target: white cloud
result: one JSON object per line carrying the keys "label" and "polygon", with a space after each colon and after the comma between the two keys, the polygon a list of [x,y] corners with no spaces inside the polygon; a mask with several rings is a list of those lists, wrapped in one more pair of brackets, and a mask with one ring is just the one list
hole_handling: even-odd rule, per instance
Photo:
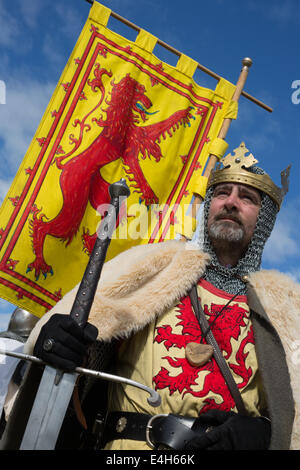
{"label": "white cloud", "polygon": [[1,179],[0,180],[0,203],[1,205],[10,187],[12,181],[8,179],[7,180]]}
{"label": "white cloud", "polygon": [[6,330],[13,311],[15,310],[16,306],[10,303],[5,300],[0,298],[0,331],[4,331]]}
{"label": "white cloud", "polygon": [[8,330],[7,329],[8,325],[11,315],[12,311],[11,313],[0,313],[0,332]]}
{"label": "white cloud", "polygon": [[[264,155],[267,148],[269,153],[277,150],[276,143],[283,132],[283,128],[282,124],[274,115],[264,114],[260,119],[260,125],[257,127],[257,120],[258,118],[257,109],[253,107],[252,103],[244,101],[239,109],[238,119],[235,121],[227,140],[233,139],[233,136],[238,136],[239,139],[245,141],[248,148],[253,152],[255,157],[260,161],[265,158],[259,155]],[[257,96],[265,103],[274,108],[276,105],[276,99],[273,98],[271,94],[257,91]]]}
{"label": "white cloud", "polygon": [[73,38],[75,34],[82,30],[82,21],[77,12],[77,11],[71,8],[66,8],[63,3],[58,3],[60,4],[55,5],[55,9],[58,16],[63,23],[63,27],[60,31],[67,36]]}
{"label": "white cloud", "polygon": [[299,250],[297,241],[293,238],[291,225],[278,221],[269,239],[266,244],[264,252],[264,260],[270,263],[274,263],[278,264],[297,254]]}
{"label": "white cloud", "polygon": [[11,316],[13,312],[16,308],[16,305],[9,302],[2,298],[0,298],[0,331],[4,331],[7,327]]}
{"label": "white cloud", "polygon": [[[24,22],[18,17],[13,16],[8,10],[9,6],[6,8],[3,0],[0,0],[0,46],[3,46],[6,50],[12,51],[21,57],[31,50],[33,42],[31,37],[27,34],[25,34]],[[3,65],[2,58],[3,53],[1,50],[1,65]]]}
{"label": "white cloud", "polygon": [[30,2],[24,2],[24,0],[19,0],[19,7],[22,17],[22,19],[30,28],[34,28],[37,24],[37,22],[38,16],[41,10],[44,6],[43,3],[45,3],[38,0],[30,0]]}
{"label": "white cloud", "polygon": [[300,207],[299,200],[291,200],[287,206],[282,208],[278,215],[276,223],[272,233],[265,247],[263,260],[268,263],[278,265],[287,261],[294,262],[298,259],[300,261],[299,251],[300,239],[297,227],[295,227],[295,220],[299,220],[300,214]]}
{"label": "white cloud", "polygon": [[284,273],[288,275],[293,279],[293,280],[299,283],[300,283],[300,268],[295,268],[288,271]]}
{"label": "white cloud", "polygon": [[1,160],[7,164],[7,171],[12,175],[15,173],[32,139],[48,103],[55,86],[53,83],[42,83],[32,79],[32,80],[23,76],[21,81],[13,80],[6,83],[6,104],[2,106],[0,117],[0,137],[1,141],[0,156]]}
{"label": "white cloud", "polygon": [[63,64],[65,60],[64,56],[59,52],[59,47],[57,47],[57,39],[52,35],[48,33],[47,32],[44,36],[43,41],[43,46],[42,50],[47,59],[50,63],[52,65],[57,69],[61,69]]}
{"label": "white cloud", "polygon": [[18,21],[6,11],[3,0],[0,0],[0,45],[8,47],[11,47],[16,44],[18,32],[19,30],[18,25]]}

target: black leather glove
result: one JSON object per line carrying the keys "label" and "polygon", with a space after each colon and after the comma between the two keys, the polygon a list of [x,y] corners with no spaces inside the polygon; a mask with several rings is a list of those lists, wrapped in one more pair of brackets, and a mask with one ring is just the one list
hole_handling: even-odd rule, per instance
{"label": "black leather glove", "polygon": [[97,339],[98,331],[94,325],[87,323],[84,328],[79,327],[75,320],[68,315],[54,314],[44,326],[42,327],[34,348],[34,355],[40,358],[56,368],[71,372],[77,367],[82,366],[88,347]]}
{"label": "black leather glove", "polygon": [[271,428],[270,421],[265,418],[245,416],[232,412],[227,412],[219,410],[211,410],[199,416],[193,426],[193,430],[197,431],[197,426],[212,426],[212,430],[208,430],[208,432],[199,434],[200,435],[188,443],[185,450],[194,451],[202,449],[213,450],[265,450],[269,447],[271,435]]}

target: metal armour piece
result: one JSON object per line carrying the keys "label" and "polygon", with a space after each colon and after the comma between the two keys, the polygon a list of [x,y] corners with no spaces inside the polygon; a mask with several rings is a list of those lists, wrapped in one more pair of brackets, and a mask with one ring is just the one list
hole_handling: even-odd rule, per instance
{"label": "metal armour piece", "polygon": [[[261,265],[261,260],[264,246],[272,231],[275,223],[278,210],[276,205],[270,197],[266,193],[262,193],[261,207],[258,216],[254,233],[247,250],[245,254],[239,261],[237,265],[231,268],[223,266],[219,263],[208,236],[207,224],[209,209],[215,187],[210,187],[207,192],[204,201],[204,231],[203,250],[212,256],[211,262],[206,271],[203,277],[214,286],[231,294],[237,294],[239,291],[241,295],[246,295],[246,284],[242,279],[245,275],[259,270]],[[262,174],[265,172],[257,166],[252,166],[247,170],[257,174]]]}
{"label": "metal armour piece", "polygon": [[4,337],[14,339],[25,342],[33,328],[39,319],[39,318],[32,314],[27,311],[17,307],[12,314],[9,322],[7,331],[0,333],[0,337]]}

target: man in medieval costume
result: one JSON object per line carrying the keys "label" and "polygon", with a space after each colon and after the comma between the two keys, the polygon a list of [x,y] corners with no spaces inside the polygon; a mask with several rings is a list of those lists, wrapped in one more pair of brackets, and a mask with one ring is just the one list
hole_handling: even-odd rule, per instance
{"label": "man in medieval costume", "polygon": [[264,245],[271,233],[282,201],[283,193],[263,170],[247,161],[246,150],[242,145],[239,154],[224,161],[224,167],[214,171],[209,179],[204,204],[203,238],[200,247],[194,243],[177,240],[131,248],[105,264],[86,328],[82,331],[68,315],[78,287],[70,292],[37,323],[26,345],[26,352],[34,354],[56,367],[70,371],[82,363],[90,344],[97,337],[97,345],[116,341],[116,373],[155,388],[161,396],[161,405],[155,409],[146,402],[144,392],[130,385],[110,383],[106,423],[103,435],[105,449],[133,450],[159,448],[195,451],[205,449],[279,449],[300,448],[299,397],[300,385],[297,361],[293,360],[293,345],[300,337],[300,286],[287,276],[275,271],[260,270]]}

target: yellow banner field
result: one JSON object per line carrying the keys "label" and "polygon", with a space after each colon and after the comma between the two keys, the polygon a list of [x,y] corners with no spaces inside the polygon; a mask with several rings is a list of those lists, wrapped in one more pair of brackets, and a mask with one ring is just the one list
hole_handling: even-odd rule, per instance
{"label": "yellow banner field", "polygon": [[134,43],[105,28],[111,11],[94,1],[89,16],[0,211],[0,296],[40,317],[81,279],[95,239],[95,233],[105,206],[109,202],[108,185],[124,177],[132,192],[122,213],[119,225],[109,248],[108,259],[136,244],[160,242],[181,233],[180,223],[193,196],[191,189],[192,180],[201,175],[210,151],[210,146],[218,134],[224,118],[230,113],[234,85],[221,78],[215,90],[199,87],[192,78],[197,66],[196,61],[181,55],[176,68],[162,62],[152,53],[157,39],[142,29]]}

